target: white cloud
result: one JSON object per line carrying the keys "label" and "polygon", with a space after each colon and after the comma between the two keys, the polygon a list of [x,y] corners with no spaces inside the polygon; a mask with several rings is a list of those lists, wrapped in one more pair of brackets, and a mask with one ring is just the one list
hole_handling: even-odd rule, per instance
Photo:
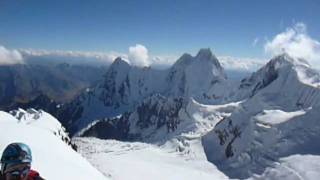
{"label": "white cloud", "polygon": [[173,64],[177,60],[178,56],[172,55],[157,55],[149,56],[147,48],[143,45],[137,44],[137,45],[130,47],[128,54],[116,52],[117,51],[105,52],[95,52],[73,51],[51,50],[20,49],[19,51],[22,55],[27,63],[30,62],[53,62],[60,63],[64,62],[72,64],[104,64],[108,65],[112,63],[117,57],[121,57],[129,63],[136,66],[151,66],[155,68],[161,68],[159,69],[167,68]]}
{"label": "white cloud", "polygon": [[273,41],[267,41],[264,47],[266,53],[270,53],[272,55],[278,55],[285,52],[294,57],[298,58],[302,58],[309,61],[310,63],[314,63],[316,65],[320,65],[320,42],[310,37],[307,32],[307,26],[303,23],[296,23],[293,27],[287,28],[286,31],[282,32],[281,33],[276,35],[272,40]]}
{"label": "white cloud", "polygon": [[151,57],[150,58],[150,64],[151,62],[150,66],[157,68],[163,69],[168,68],[174,64],[179,57],[175,55],[156,55]]}
{"label": "white cloud", "polygon": [[20,64],[24,63],[22,55],[18,52],[20,51],[15,50],[11,50],[4,48],[6,47],[0,46],[0,65],[7,65]]}
{"label": "white cloud", "polygon": [[[30,62],[31,63],[52,62],[59,63],[80,64],[99,65],[110,65],[116,58],[120,56],[131,64],[139,67],[150,66],[157,69],[164,69],[168,68],[173,65],[180,56],[176,54],[166,55],[149,55],[146,47],[142,45],[138,44],[137,45],[130,47],[128,54],[113,51],[109,52],[95,52],[73,51],[49,50],[20,49],[18,53],[20,52],[26,63]],[[260,59],[248,58],[240,58],[228,56],[218,56],[219,61],[226,70],[239,71],[252,72],[256,70],[262,66],[266,62]]]}
{"label": "white cloud", "polygon": [[140,44],[137,44],[134,46],[129,47],[129,53],[128,58],[132,65],[139,66],[149,66],[151,64],[149,60],[148,51],[146,47]]}
{"label": "white cloud", "polygon": [[[131,47],[131,55],[129,49],[130,58],[128,54],[116,52],[117,51],[105,52],[95,52],[73,51],[49,50],[22,49],[18,50],[22,55],[27,63],[32,61],[34,63],[35,62],[52,61],[59,63],[65,62],[72,64],[104,64],[108,65],[112,63],[117,57],[121,57],[129,63],[138,66],[151,66],[155,68],[162,69],[170,67],[173,63],[177,60],[178,56],[172,55],[157,55],[149,56],[148,51],[143,45],[138,45],[138,49],[137,46]],[[140,46],[142,46],[147,51],[141,52]]]}
{"label": "white cloud", "polygon": [[238,71],[249,72],[253,72],[260,68],[264,65],[266,61],[264,59],[248,58],[241,58],[229,56],[219,56],[217,57],[220,63],[223,67],[223,68],[227,70]]}
{"label": "white cloud", "polygon": [[26,49],[22,49],[20,50],[19,50],[24,57],[26,62],[31,62],[29,61],[36,62],[42,62],[47,61],[45,62],[52,61],[58,63],[62,63],[64,62],[74,64],[92,64],[92,65],[96,64],[100,65],[101,64],[105,64],[107,65],[112,63],[114,59],[120,56],[120,57],[127,58],[127,55],[122,53],[114,52],[115,51],[104,53],[106,52],[94,52],[76,51],[72,51],[50,50],[42,50]]}

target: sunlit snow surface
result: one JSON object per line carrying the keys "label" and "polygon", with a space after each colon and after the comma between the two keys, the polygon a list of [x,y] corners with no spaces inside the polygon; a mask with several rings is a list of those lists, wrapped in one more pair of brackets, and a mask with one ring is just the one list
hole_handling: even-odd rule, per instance
{"label": "sunlit snow surface", "polygon": [[52,180],[68,180],[72,179],[83,180],[87,180],[91,179],[98,180],[105,180],[109,178],[105,177],[80,155],[64,142],[61,139],[61,137],[54,134],[56,128],[61,127],[60,123],[50,115],[44,112],[41,112],[40,118],[35,119],[34,115],[28,114],[21,120],[17,119],[10,114],[2,111],[0,111],[0,125],[1,129],[0,134],[0,155],[7,145],[14,142],[22,142],[28,144],[32,150],[33,158],[32,168],[38,171],[45,179]]}
{"label": "sunlit snow surface", "polygon": [[264,110],[263,112],[255,116],[255,118],[258,122],[259,123],[271,125],[278,124],[285,122],[295,117],[297,117],[305,114],[305,112],[306,111],[302,110],[291,112],[287,112],[280,110]]}
{"label": "sunlit snow surface", "polygon": [[135,143],[117,141],[113,140],[101,140],[94,138],[78,138],[73,139],[80,148],[80,153],[85,157],[98,169],[106,175],[115,180],[123,180],[125,179],[136,180],[197,180],[228,179],[224,174],[219,171],[216,167],[204,159],[194,159],[182,154],[175,150],[168,147],[160,147],[148,144],[135,142]]}
{"label": "sunlit snow surface", "polygon": [[253,175],[255,176],[249,179],[251,180],[274,180],[278,179],[293,180],[318,180],[320,175],[320,165],[319,160],[320,162],[320,156],[312,155],[292,155],[292,156],[281,158],[279,162],[275,162],[273,167],[271,167],[267,168],[265,172],[261,175]]}

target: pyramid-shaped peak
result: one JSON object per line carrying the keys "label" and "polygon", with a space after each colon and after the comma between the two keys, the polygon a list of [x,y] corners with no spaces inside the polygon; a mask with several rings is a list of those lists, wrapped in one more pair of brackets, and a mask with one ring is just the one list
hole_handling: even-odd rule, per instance
{"label": "pyramid-shaped peak", "polygon": [[193,61],[193,57],[189,54],[187,53],[185,53],[175,62],[174,67],[179,66],[185,66],[189,64]]}
{"label": "pyramid-shaped peak", "polygon": [[196,56],[197,59],[202,59],[206,58],[206,59],[210,58],[214,56],[210,48],[204,48],[200,49]]}
{"label": "pyramid-shaped peak", "polygon": [[188,53],[185,53],[178,59],[189,59],[193,57]]}
{"label": "pyramid-shaped peak", "polygon": [[111,65],[112,66],[130,66],[129,62],[127,61],[129,60],[124,59],[121,57],[117,57],[113,62]]}
{"label": "pyramid-shaped peak", "polygon": [[217,58],[212,52],[210,48],[202,48],[202,50],[201,48],[195,57],[196,60],[206,62],[210,62],[214,64],[219,68],[221,68],[221,66],[218,59]]}

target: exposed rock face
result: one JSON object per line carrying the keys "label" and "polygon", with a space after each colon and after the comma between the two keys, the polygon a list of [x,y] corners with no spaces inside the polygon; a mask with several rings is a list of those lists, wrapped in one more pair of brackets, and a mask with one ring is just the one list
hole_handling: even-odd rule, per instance
{"label": "exposed rock face", "polygon": [[106,139],[133,140],[140,140],[153,138],[152,136],[161,129],[164,133],[172,132],[176,130],[179,123],[180,123],[181,119],[179,119],[179,112],[183,105],[183,99],[181,98],[177,99],[167,98],[158,94],[152,96],[145,99],[133,112],[125,113],[119,117],[111,118],[105,118],[105,119],[96,121],[81,132],[80,136],[91,136]]}

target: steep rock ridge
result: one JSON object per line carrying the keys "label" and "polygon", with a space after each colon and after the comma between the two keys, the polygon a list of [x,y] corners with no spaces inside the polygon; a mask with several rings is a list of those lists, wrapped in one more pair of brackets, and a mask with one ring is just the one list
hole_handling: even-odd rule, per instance
{"label": "steep rock ridge", "polygon": [[272,59],[269,63],[243,82],[240,88],[240,96],[244,93],[247,99],[242,101],[240,105],[227,117],[222,120],[212,131],[202,138],[202,140],[208,160],[217,165],[219,169],[232,178],[247,178],[254,173],[260,174],[275,161],[279,158],[294,154],[302,154],[307,153],[316,154],[320,153],[318,145],[313,144],[314,140],[320,138],[319,129],[320,125],[318,121],[320,102],[319,74],[311,68],[308,64],[301,60],[292,58],[287,55],[282,55]]}
{"label": "steep rock ridge", "polygon": [[173,132],[177,129],[181,119],[179,119],[179,112],[183,105],[183,98],[168,98],[163,96],[159,94],[155,94],[147,98],[141,103],[137,106],[136,110],[132,112],[126,113],[118,117],[112,118],[106,118],[102,120],[95,121],[82,131],[79,135],[84,136],[91,136],[106,139],[114,139],[131,141],[132,140],[142,140],[159,139],[163,138],[168,133]]}
{"label": "steep rock ridge", "polygon": [[[182,98],[170,98],[156,94],[149,97],[139,104],[135,110],[117,117],[111,118],[107,118],[95,121],[81,131],[78,135],[86,137],[95,137],[103,139],[113,139],[129,141],[137,141],[154,143],[159,144],[165,144],[172,141],[173,142],[171,146],[176,146],[177,151],[181,151],[191,152],[189,141],[196,141],[198,143],[202,136],[209,132],[221,121],[238,107],[239,103],[233,103],[225,105],[204,105],[199,103],[193,99],[186,100]],[[225,112],[217,113],[212,113],[221,108]]]}
{"label": "steep rock ridge", "polygon": [[137,103],[142,99],[154,93],[162,92],[166,88],[164,79],[166,72],[165,70],[156,70],[149,67],[145,67],[141,68],[129,65],[126,61],[120,58],[117,58],[108,71],[105,76],[104,83],[99,86],[100,91],[101,90],[99,99],[104,102],[105,106],[113,106],[117,108],[122,105],[129,105]]}
{"label": "steep rock ridge", "polygon": [[[100,98],[106,106],[119,106],[119,103],[128,103],[128,98],[129,92],[127,92],[130,88],[130,83],[128,77],[128,73],[131,68],[131,66],[125,61],[120,58],[116,58],[114,62],[110,67],[108,71],[105,75],[105,77],[104,82],[99,86],[102,90],[100,97]],[[120,102],[118,102],[118,99],[120,99]]]}

